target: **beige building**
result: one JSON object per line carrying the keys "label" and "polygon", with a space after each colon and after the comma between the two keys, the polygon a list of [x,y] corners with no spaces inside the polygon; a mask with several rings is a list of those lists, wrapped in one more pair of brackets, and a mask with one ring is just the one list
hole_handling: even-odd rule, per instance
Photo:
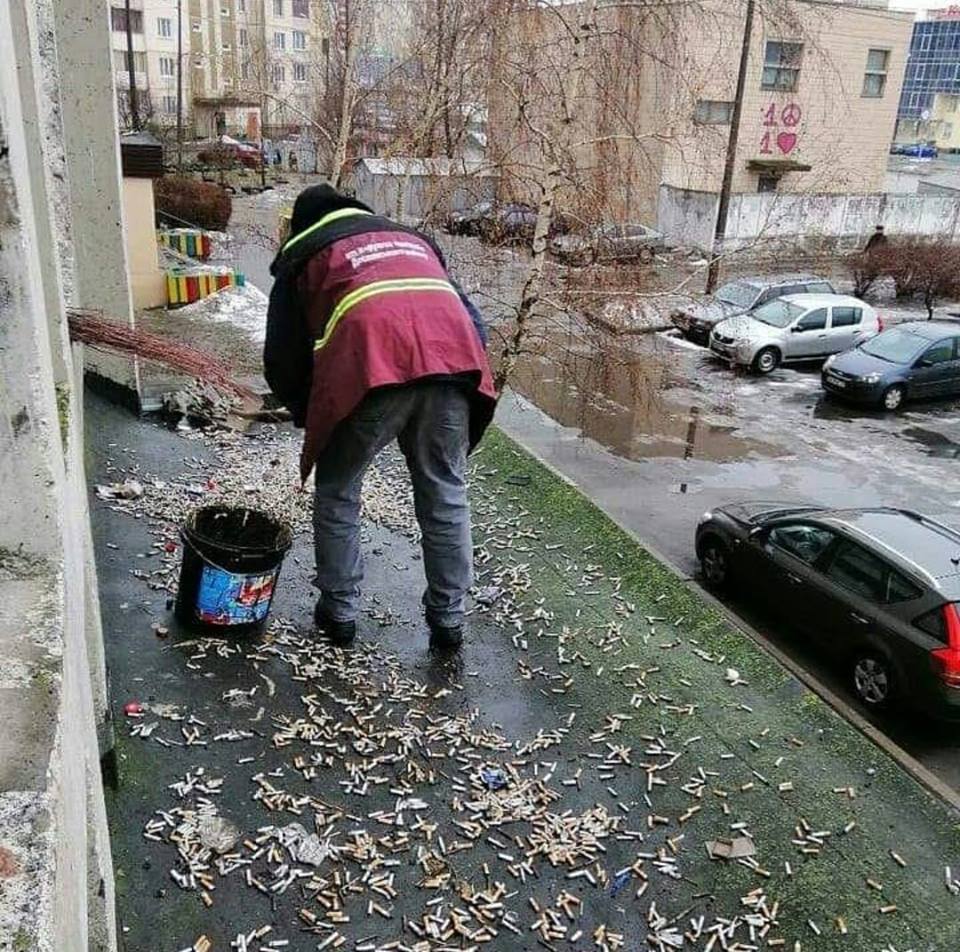
{"label": "beige building", "polygon": [[[140,95],[141,121],[169,127],[177,122],[177,36],[180,31],[182,55],[183,121],[187,134],[203,138],[225,133],[240,137],[257,138],[262,116],[267,134],[280,134],[298,127],[305,116],[309,117],[326,81],[325,58],[329,56],[324,0],[179,0],[130,0],[135,82]],[[111,37],[121,125],[130,126],[125,0],[111,0]]]}
{"label": "beige building", "polygon": [[[594,40],[586,48],[587,78],[578,92],[572,133],[553,125],[579,182],[562,197],[566,209],[592,216],[669,225],[673,219],[695,213],[712,219],[721,184],[745,23],[746,0],[705,0],[696,4],[674,4],[656,18],[636,8],[602,11]],[[829,195],[882,191],[913,17],[885,10],[885,4],[787,0],[775,6],[758,3],[751,34],[732,188],[735,195],[772,192]],[[544,156],[540,120],[556,107],[559,96],[546,96],[550,75],[556,76],[554,92],[570,79],[571,53],[557,40],[561,10],[569,25],[572,5],[530,15],[522,36],[539,85],[505,71],[495,81],[509,90],[511,80],[527,94],[538,88],[549,102],[525,103],[529,123],[515,117],[517,96],[492,93],[491,136],[494,152],[505,167],[507,190],[536,195],[532,171]]]}

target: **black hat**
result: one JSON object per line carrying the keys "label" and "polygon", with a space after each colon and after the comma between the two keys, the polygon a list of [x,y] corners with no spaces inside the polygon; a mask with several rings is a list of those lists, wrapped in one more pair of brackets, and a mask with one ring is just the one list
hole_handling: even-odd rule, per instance
{"label": "black hat", "polygon": [[358,208],[373,212],[364,203],[344,195],[331,185],[325,183],[305,188],[298,196],[294,205],[291,222],[290,236],[294,237],[314,224],[329,213],[344,208]]}

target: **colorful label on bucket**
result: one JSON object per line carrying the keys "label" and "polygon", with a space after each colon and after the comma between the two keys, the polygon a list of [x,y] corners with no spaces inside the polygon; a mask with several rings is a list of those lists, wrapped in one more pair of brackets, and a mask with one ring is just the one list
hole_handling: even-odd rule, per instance
{"label": "colorful label on bucket", "polygon": [[196,601],[197,616],[200,621],[215,625],[234,625],[261,622],[267,617],[278,573],[277,569],[265,574],[247,575],[230,573],[206,564],[202,571]]}

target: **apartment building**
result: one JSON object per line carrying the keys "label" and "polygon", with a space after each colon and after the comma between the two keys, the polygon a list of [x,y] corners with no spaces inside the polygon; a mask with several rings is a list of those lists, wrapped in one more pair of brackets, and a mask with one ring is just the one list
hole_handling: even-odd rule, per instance
{"label": "apartment building", "polygon": [[[131,0],[130,26],[133,43],[134,77],[141,103],[141,120],[163,126],[177,124],[177,37],[180,33],[184,124],[187,134],[203,138],[225,133],[255,139],[263,131],[274,137],[297,129],[309,117],[324,87],[329,49],[324,0]],[[121,125],[130,126],[126,17],[124,0],[111,0],[112,43]]]}
{"label": "apartment building", "polygon": [[[588,77],[576,100],[572,132],[554,128],[566,140],[566,160],[576,167],[577,184],[563,193],[562,204],[574,213],[658,224],[669,231],[675,220],[697,215],[712,223],[721,185],[745,28],[746,0],[703,0],[694,4],[663,5],[656,14],[638,6],[600,12],[593,42],[585,45]],[[786,0],[778,5],[757,4],[747,51],[746,79],[733,172],[733,193],[781,192],[832,195],[882,191],[913,19],[911,14],[889,12],[884,3]],[[522,96],[491,92],[491,146],[504,168],[507,191],[536,195],[535,168],[544,150],[538,140],[553,106],[532,100],[534,89],[550,90],[548,77],[555,76],[558,97],[572,62],[562,39],[573,5],[530,13],[517,42],[523,45],[521,59],[532,64],[539,85],[500,69],[493,85],[509,90],[511,82],[523,85]],[[515,103],[524,101],[522,117]]]}

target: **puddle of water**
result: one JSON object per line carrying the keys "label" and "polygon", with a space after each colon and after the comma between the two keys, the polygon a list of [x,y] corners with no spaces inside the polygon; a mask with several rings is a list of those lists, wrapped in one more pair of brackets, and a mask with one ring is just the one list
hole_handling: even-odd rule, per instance
{"label": "puddle of water", "polygon": [[555,338],[539,341],[536,353],[525,355],[518,364],[510,385],[560,424],[576,429],[618,455],[635,460],[650,458],[696,459],[725,462],[756,454],[768,456],[783,455],[777,447],[739,435],[738,427],[708,421],[708,409],[698,405],[696,393],[689,393],[688,369],[681,366],[676,351],[647,342],[623,344],[609,336],[574,335],[562,341]]}

